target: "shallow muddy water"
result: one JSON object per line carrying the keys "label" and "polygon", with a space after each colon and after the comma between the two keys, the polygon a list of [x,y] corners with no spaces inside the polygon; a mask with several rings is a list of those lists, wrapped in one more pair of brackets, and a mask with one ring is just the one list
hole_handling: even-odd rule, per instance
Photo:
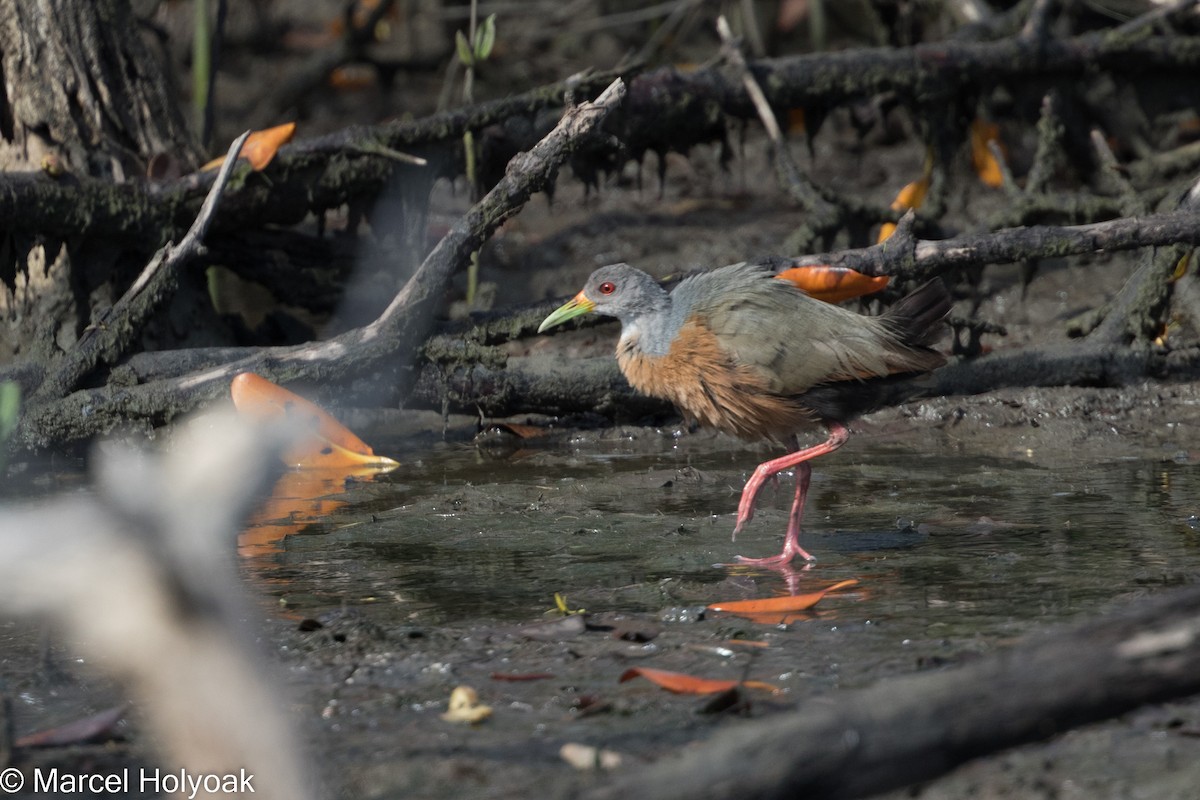
{"label": "shallow muddy water", "polygon": [[[591,611],[653,612],[699,606],[745,594],[768,596],[787,592],[788,576],[771,570],[725,565],[738,553],[754,556],[776,552],[791,499],[790,475],[761,495],[757,514],[736,543],[729,540],[740,486],[757,461],[774,453],[716,437],[631,429],[496,457],[467,444],[436,446],[390,474],[345,483],[337,478],[315,488],[322,505],[301,498],[292,509],[277,499],[264,521],[243,536],[242,554],[252,581],[306,616],[345,605],[362,606],[378,622],[432,625],[484,620],[528,620],[553,607],[555,591]],[[805,591],[847,578],[860,580],[854,592],[823,604],[821,613],[857,623],[886,620],[918,634],[1001,635],[1092,610],[1131,592],[1181,582],[1200,565],[1199,525],[1200,469],[1187,463],[1125,461],[1046,470],[1018,460],[908,451],[902,445],[861,437],[816,463],[802,542],[819,559],[810,569],[794,569],[790,586]]]}
{"label": "shallow muddy water", "polygon": [[[1192,581],[1200,564],[1200,468],[1187,456],[1042,468],[1020,458],[963,455],[947,440],[864,434],[816,464],[802,541],[819,561],[787,572],[723,564],[737,554],[767,555],[779,548],[792,495],[790,477],[763,492],[757,514],[737,543],[729,541],[740,487],[757,462],[775,453],[711,435],[634,428],[591,434],[498,458],[467,444],[434,446],[389,475],[328,489],[339,505],[306,525],[281,515],[243,537],[243,565],[250,581],[282,604],[284,616],[331,619],[337,632],[340,607],[376,630],[339,655],[296,634],[283,640],[302,693],[325,721],[313,740],[352,764],[331,769],[349,795],[443,797],[577,793],[595,779],[574,776],[556,755],[564,741],[611,747],[638,762],[657,759],[709,734],[727,715],[699,715],[704,699],[668,694],[644,681],[617,683],[629,666],[647,666],[705,677],[765,681],[781,692],[750,697],[745,713],[760,717],[837,690],[867,686],[887,677],[962,662],[1054,625],[1084,618],[1169,585]],[[703,611],[707,603],[816,591],[850,578],[859,583],[825,597],[815,609],[779,620],[755,621]],[[497,714],[476,731],[456,733],[437,717],[451,689],[460,683],[477,687]],[[543,639],[526,633],[553,609],[556,591],[593,615],[588,631]],[[1111,783],[1134,773],[1115,760],[1099,757],[1066,774],[1067,781]],[[543,682],[503,683],[497,673],[548,675]],[[466,788],[458,778],[466,769],[489,776]],[[762,648],[728,648],[738,638],[758,641]],[[1200,758],[1200,742],[1186,741],[1188,752]],[[617,713],[583,714],[585,704]]]}
{"label": "shallow muddy water", "polygon": [[[702,712],[708,699],[667,693],[645,681],[618,682],[631,665],[673,670],[707,678],[763,681],[780,692],[750,692],[742,715],[776,714],[814,697],[904,674],[959,663],[1055,625],[1084,618],[1170,585],[1194,581],[1200,566],[1200,465],[1175,441],[1159,457],[1110,461],[1048,453],[1014,434],[1002,456],[978,456],[942,430],[911,422],[869,424],[840,451],[816,461],[802,541],[819,561],[787,571],[725,565],[737,554],[764,556],[778,551],[792,495],[790,475],[762,492],[755,517],[736,543],[729,541],[742,482],[758,462],[779,452],[704,433],[638,427],[577,433],[518,451],[481,449],[472,443],[375,442],[377,451],[399,458],[402,467],[380,476],[287,472],[237,542],[245,584],[261,596],[264,641],[281,664],[282,685],[330,797],[574,796],[603,777],[577,774],[557,756],[560,745],[577,742],[613,748],[634,765],[663,757],[740,719]],[[81,672],[71,687],[39,678],[37,630],[0,627],[3,675],[18,694],[16,725],[23,734],[120,701],[120,689]],[[757,621],[704,611],[709,603],[816,591],[850,578],[858,583],[828,595],[812,611]],[[1166,744],[1144,763],[1158,775],[1182,756],[1200,764],[1200,739],[1161,736],[1190,711],[1133,724],[1129,737]],[[1056,780],[1128,786],[1136,773],[1102,742],[1079,767],[1063,767]],[[472,685],[496,712],[478,728],[451,724],[439,717],[454,686]],[[574,631],[532,628],[555,622],[555,592],[592,615]],[[88,491],[80,473],[67,471],[34,487],[38,493]],[[732,647],[734,639],[754,640],[762,647]],[[504,676],[542,676],[541,680],[510,682]]]}

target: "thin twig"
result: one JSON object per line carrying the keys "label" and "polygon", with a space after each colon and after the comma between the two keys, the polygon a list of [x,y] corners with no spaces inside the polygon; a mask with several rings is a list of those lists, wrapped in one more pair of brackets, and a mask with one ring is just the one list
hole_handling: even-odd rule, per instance
{"label": "thin twig", "polygon": [[895,237],[871,247],[797,257],[790,262],[792,266],[820,265],[845,266],[870,275],[888,275],[917,278],[943,274],[974,266],[1017,262],[1022,260],[1178,244],[1200,245],[1200,211],[1174,211],[1146,216],[1123,218],[1077,226],[1029,226],[939,240],[917,240],[910,249],[896,246]]}
{"label": "thin twig", "polygon": [[238,161],[238,155],[250,132],[246,131],[233,142],[218,174],[190,229],[177,246],[169,243],[157,251],[133,283],[113,306],[101,313],[53,368],[32,395],[30,403],[42,403],[58,399],[73,389],[102,360],[113,363],[140,333],[144,324],[151,314],[173,295],[178,283],[178,273],[190,262],[204,253],[203,242],[218,207],[221,196]]}
{"label": "thin twig", "polygon": [[811,233],[815,234],[827,230],[836,224],[840,216],[837,208],[822,197],[817,189],[795,163],[784,139],[775,114],[761,87],[755,78],[739,48],[726,18],[722,14],[717,21],[717,30],[723,44],[723,52],[728,62],[737,73],[771,141],[779,179],[784,191],[809,212],[807,225]]}

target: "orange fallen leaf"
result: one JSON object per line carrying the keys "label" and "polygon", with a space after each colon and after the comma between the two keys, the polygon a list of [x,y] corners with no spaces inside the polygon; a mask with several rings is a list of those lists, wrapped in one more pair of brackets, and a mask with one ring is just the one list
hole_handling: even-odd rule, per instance
{"label": "orange fallen leaf", "polygon": [[[244,143],[238,156],[247,160],[255,171],[261,171],[272,161],[279,148],[291,140],[296,128],[296,123],[292,122],[270,128],[253,132]],[[224,156],[206,163],[200,170],[204,171],[216,169],[224,163]]]}
{"label": "orange fallen leaf", "polygon": [[879,291],[888,285],[889,280],[888,276],[868,276],[849,268],[816,265],[790,268],[776,275],[777,279],[787,280],[811,296],[828,303],[837,303]]}
{"label": "orange fallen leaf", "polygon": [[[904,211],[918,209],[922,206],[931,181],[933,165],[932,150],[926,153],[921,178],[906,185],[902,188],[890,206],[893,211]],[[889,222],[882,225],[878,236],[877,243],[882,243],[892,236],[896,228],[896,224]]]}
{"label": "orange fallen leaf", "polygon": [[976,118],[972,123],[970,133],[970,140],[973,166],[982,182],[991,187],[999,187],[1003,185],[1003,172],[1000,164],[989,146],[989,142],[996,141],[1003,154],[1003,144],[999,142],[999,129],[998,125]]}
{"label": "orange fallen leaf", "polygon": [[749,600],[714,603],[708,606],[708,610],[744,615],[778,614],[802,611],[810,609],[816,605],[830,592],[857,584],[857,579],[848,579],[834,584],[821,590],[800,595]]}
{"label": "orange fallen leaf", "polygon": [[[912,182],[903,187],[891,205],[892,210],[903,211],[920,208],[929,186],[929,178],[925,177],[917,181]],[[895,223],[887,222],[882,225],[877,241],[881,243],[891,237],[897,227]]]}
{"label": "orange fallen leaf", "polygon": [[391,459],[376,455],[370,447],[324,410],[307,400],[253,373],[238,374],[231,383],[231,395],[235,406],[240,413],[262,420],[290,420],[301,424],[308,435],[285,451],[282,459],[291,466],[306,467],[350,467],[369,466],[390,468],[399,465]]}
{"label": "orange fallen leaf", "polygon": [[643,677],[665,690],[679,694],[713,694],[726,691],[739,686],[764,690],[778,693],[779,688],[760,681],[745,681],[699,678],[682,673],[645,667],[634,667],[627,670],[621,675],[619,682],[625,682],[637,677]]}

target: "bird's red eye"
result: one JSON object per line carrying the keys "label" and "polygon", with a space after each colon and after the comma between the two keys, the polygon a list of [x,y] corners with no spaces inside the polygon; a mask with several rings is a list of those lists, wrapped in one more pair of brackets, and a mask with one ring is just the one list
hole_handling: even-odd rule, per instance
{"label": "bird's red eye", "polygon": [[612,294],[616,289],[615,285],[611,282],[604,282],[598,287],[601,294],[608,295]]}

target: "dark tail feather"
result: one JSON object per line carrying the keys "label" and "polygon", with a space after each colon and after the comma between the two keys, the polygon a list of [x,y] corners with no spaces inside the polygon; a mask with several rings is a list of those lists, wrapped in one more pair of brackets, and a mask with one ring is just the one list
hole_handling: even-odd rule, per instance
{"label": "dark tail feather", "polygon": [[816,386],[796,399],[825,421],[845,421],[884,406],[897,404],[913,397],[927,395],[932,384],[923,374],[945,363],[944,356],[930,348],[945,331],[943,322],[952,305],[950,296],[940,279],[936,278],[924,284],[892,306],[881,318],[898,347],[888,354],[889,365],[895,371],[891,375],[860,380],[843,380]]}
{"label": "dark tail feather", "polygon": [[910,372],[881,378],[874,378],[857,382],[844,381],[815,387],[799,397],[799,401],[811,409],[823,421],[847,421],[880,408],[897,405],[910,399],[929,395],[933,384],[926,374]]}
{"label": "dark tail feather", "polygon": [[946,329],[941,323],[950,311],[952,303],[949,294],[940,278],[934,278],[919,287],[892,306],[883,316],[889,327],[897,336],[899,342],[908,347],[919,348],[929,347],[936,343]]}

